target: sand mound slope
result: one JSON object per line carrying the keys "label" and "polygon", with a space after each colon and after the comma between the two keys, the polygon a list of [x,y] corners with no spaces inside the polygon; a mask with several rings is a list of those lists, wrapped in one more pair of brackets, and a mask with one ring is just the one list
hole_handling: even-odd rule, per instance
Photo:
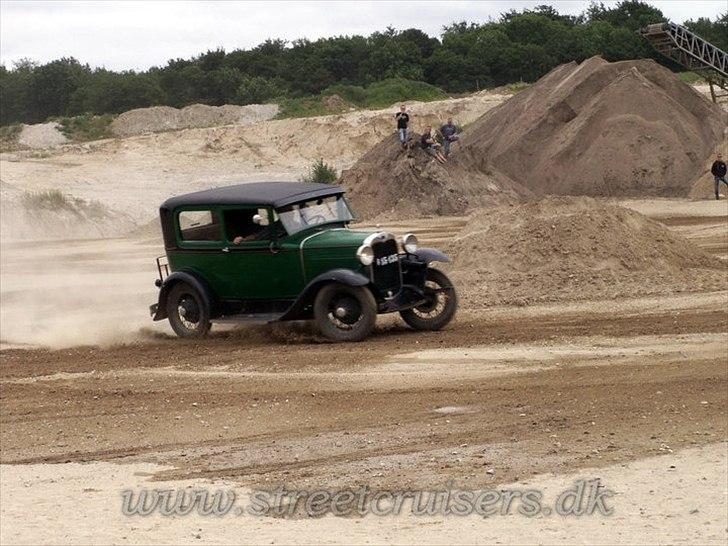
{"label": "sand mound slope", "polygon": [[[532,86],[487,112],[464,131],[450,161],[444,168],[427,166],[413,170],[410,158],[398,152],[394,138],[388,138],[342,175],[342,182],[352,190],[352,197],[362,209],[387,210],[396,206],[399,214],[403,187],[407,197],[417,195],[417,177],[423,173],[421,194],[428,195],[432,184],[428,172],[434,168],[442,171],[433,199],[423,198],[414,211],[409,206],[401,211],[404,215],[462,213],[471,207],[518,196],[527,198],[547,194],[609,196],[687,196],[708,157],[723,138],[728,122],[728,114],[660,65],[648,60],[609,63],[596,56],[580,64],[572,63],[559,66]],[[460,208],[451,206],[448,193],[461,196],[457,203]],[[432,206],[444,199],[445,207]]]}
{"label": "sand mound slope", "polygon": [[158,106],[131,110],[121,114],[111,123],[111,130],[115,135],[123,137],[157,132],[235,124],[246,125],[273,118],[279,111],[278,105],[272,104],[239,106],[235,105],[224,105],[218,107],[200,104],[194,104],[181,109],[165,106]]}
{"label": "sand mound slope", "polygon": [[[348,188],[347,197],[351,200],[358,215],[364,218],[374,218],[381,215],[385,216],[410,217],[428,215],[444,215],[459,214],[472,207],[499,204],[515,200],[523,193],[509,180],[495,172],[478,172],[470,173],[457,164],[442,165],[435,161],[415,144],[403,151],[396,135],[391,135],[370,149],[357,163],[355,167],[342,173],[343,182]],[[412,133],[412,142],[419,142],[420,134]]]}
{"label": "sand mound slope", "polygon": [[451,274],[463,293],[464,303],[469,306],[501,304],[522,304],[549,300],[608,298],[670,292],[725,288],[726,270],[722,262],[660,224],[632,210],[600,202],[588,197],[550,197],[533,203],[476,210],[466,228],[455,238],[450,248],[454,258]]}

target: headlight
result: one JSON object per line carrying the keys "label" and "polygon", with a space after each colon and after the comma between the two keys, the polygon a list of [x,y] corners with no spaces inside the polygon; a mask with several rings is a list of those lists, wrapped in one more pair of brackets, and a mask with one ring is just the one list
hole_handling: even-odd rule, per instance
{"label": "headlight", "polygon": [[374,260],[374,253],[372,247],[368,245],[363,245],[358,248],[356,252],[356,256],[363,265],[367,266],[372,264]]}
{"label": "headlight", "polygon": [[418,241],[417,237],[413,234],[406,234],[403,239],[403,246],[406,252],[411,253],[415,253],[418,248]]}

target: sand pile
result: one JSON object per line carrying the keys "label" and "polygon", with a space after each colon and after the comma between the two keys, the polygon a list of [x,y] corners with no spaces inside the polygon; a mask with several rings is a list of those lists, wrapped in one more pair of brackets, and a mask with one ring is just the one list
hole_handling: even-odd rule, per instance
{"label": "sand pile", "polygon": [[[472,206],[488,200],[479,198],[473,186],[481,181],[483,175],[506,194],[515,191],[524,197],[549,194],[611,196],[687,196],[705,161],[722,139],[728,123],[728,115],[665,68],[650,60],[609,63],[597,56],[580,64],[572,63],[559,66],[532,86],[487,112],[464,131],[443,176],[450,180],[441,187],[469,196],[464,202]],[[366,156],[341,178],[352,190],[353,195],[390,197],[375,186],[391,184],[393,194],[403,183],[401,173],[409,173],[405,154],[390,155],[382,149],[377,157]],[[375,210],[389,209],[397,203],[383,200],[369,205]],[[434,213],[427,202],[415,212],[422,214]]]}
{"label": "sand pile", "polygon": [[53,122],[30,125],[23,125],[17,140],[20,145],[35,149],[52,147],[66,143],[68,140],[64,134],[60,131],[60,124]]}
{"label": "sand pile", "polygon": [[455,258],[450,273],[462,292],[465,305],[474,307],[501,304],[526,304],[542,301],[625,297],[651,294],[724,289],[728,278],[725,264],[662,225],[632,210],[600,202],[588,197],[549,197],[536,202],[475,210],[465,230],[455,237],[449,250]]}
{"label": "sand pile", "polygon": [[706,158],[722,138],[728,122],[727,114],[706,99],[667,69],[650,60],[609,63],[597,56],[580,64],[572,63],[558,67],[533,86],[481,117],[468,131],[463,141],[463,161],[476,170],[491,165],[513,180],[518,180],[536,194],[636,195],[686,196],[690,190],[690,183],[700,170]]}
{"label": "sand pile", "polygon": [[246,125],[273,118],[279,111],[278,105],[274,104],[236,106],[238,105],[225,105],[217,107],[200,104],[195,104],[180,109],[164,106],[136,109],[123,113],[112,122],[111,129],[115,135],[124,137],[157,132],[235,124],[240,125]]}
{"label": "sand pile", "polygon": [[442,165],[435,161],[418,146],[420,134],[412,133],[410,147],[403,151],[396,135],[392,134],[369,150],[352,168],[342,173],[342,182],[348,189],[347,197],[351,200],[358,217],[369,219],[379,217],[415,217],[433,215],[456,215],[474,207],[517,201],[520,196],[531,195],[530,191],[524,190],[496,171],[469,171],[456,162]]}

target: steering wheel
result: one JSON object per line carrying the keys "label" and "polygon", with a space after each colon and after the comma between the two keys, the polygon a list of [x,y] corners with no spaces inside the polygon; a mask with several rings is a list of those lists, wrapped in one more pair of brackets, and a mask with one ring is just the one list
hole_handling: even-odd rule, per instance
{"label": "steering wheel", "polygon": [[313,223],[314,224],[321,223],[316,221],[318,218],[322,222],[326,222],[326,217],[322,214],[317,214],[305,220],[307,221],[305,222],[310,225]]}

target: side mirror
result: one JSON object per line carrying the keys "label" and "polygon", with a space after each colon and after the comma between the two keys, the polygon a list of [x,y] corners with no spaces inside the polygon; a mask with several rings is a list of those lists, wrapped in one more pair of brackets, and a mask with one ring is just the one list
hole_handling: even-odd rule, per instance
{"label": "side mirror", "polygon": [[262,221],[262,218],[260,214],[254,214],[252,218],[253,223],[257,225],[260,225]]}

